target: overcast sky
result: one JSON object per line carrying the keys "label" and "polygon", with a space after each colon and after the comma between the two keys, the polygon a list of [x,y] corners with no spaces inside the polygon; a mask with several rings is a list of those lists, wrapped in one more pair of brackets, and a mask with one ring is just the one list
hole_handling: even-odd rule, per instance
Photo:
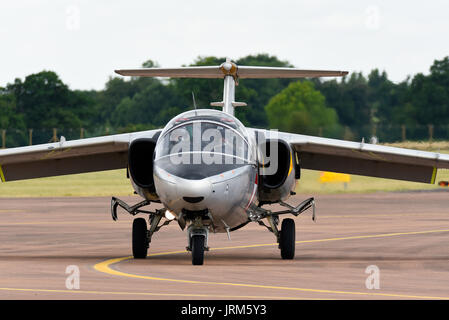
{"label": "overcast sky", "polygon": [[427,73],[433,61],[449,55],[449,0],[409,1],[350,0],[340,1],[287,1],[283,0],[231,1],[195,0],[186,1],[162,0],[155,1],[81,0],[0,0],[0,86],[4,86],[16,78],[44,70],[53,70],[73,89],[102,89],[114,69],[139,67],[145,60],[152,59],[167,68],[192,63],[198,55],[230,56],[233,60],[249,54],[268,53],[288,61],[297,67],[309,69],[330,69],[368,72],[374,68],[385,69],[392,81],[402,81],[407,76],[420,72]]}

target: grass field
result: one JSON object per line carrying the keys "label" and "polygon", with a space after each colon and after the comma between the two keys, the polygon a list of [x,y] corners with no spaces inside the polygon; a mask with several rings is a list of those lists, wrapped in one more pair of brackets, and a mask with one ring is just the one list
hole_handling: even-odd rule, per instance
{"label": "grass field", "polygon": [[[74,175],[1,183],[0,184],[0,197],[47,197],[70,196],[124,196],[133,194],[133,190],[129,181],[126,177],[126,169]],[[436,184],[434,185],[367,177],[351,175],[351,180],[347,185],[346,190],[343,183],[333,183],[323,184],[319,182],[320,171],[302,170],[302,178],[298,182],[296,191],[299,193],[312,193],[316,194],[325,193],[364,193],[384,191],[428,190],[441,188]],[[403,144],[394,144],[393,146],[413,148],[436,151],[432,148],[440,149],[440,152],[449,153],[449,143],[445,142],[437,146],[437,143],[429,144],[412,142]],[[449,170],[439,170],[436,179],[437,184],[440,180],[449,181]]]}

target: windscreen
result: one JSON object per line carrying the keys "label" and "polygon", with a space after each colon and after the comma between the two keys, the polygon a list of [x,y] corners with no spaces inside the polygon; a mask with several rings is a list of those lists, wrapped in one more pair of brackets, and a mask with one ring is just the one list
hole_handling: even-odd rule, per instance
{"label": "windscreen", "polygon": [[239,163],[243,164],[248,162],[248,143],[238,131],[228,125],[212,121],[193,121],[175,126],[161,137],[156,150],[156,160],[166,157],[170,157],[173,161],[179,161],[184,164],[222,164]]}

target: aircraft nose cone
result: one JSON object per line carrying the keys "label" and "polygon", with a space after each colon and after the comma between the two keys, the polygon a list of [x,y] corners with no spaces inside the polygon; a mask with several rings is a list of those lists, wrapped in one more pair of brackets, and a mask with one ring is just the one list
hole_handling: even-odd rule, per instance
{"label": "aircraft nose cone", "polygon": [[204,198],[203,196],[195,197],[185,197],[187,196],[183,197],[183,199],[187,202],[192,203],[196,203],[200,202],[205,199]]}
{"label": "aircraft nose cone", "polygon": [[212,191],[212,184],[206,179],[201,180],[185,180],[177,185],[177,192],[179,196],[187,203],[193,205],[197,205],[201,203],[211,195]]}

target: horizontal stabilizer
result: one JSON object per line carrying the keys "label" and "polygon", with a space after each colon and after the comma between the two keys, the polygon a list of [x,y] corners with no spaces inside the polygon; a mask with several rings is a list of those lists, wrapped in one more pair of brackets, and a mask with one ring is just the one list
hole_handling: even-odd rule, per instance
{"label": "horizontal stabilizer", "polygon": [[332,77],[343,76],[349,73],[346,71],[339,71],[317,70],[305,70],[293,68],[269,67],[238,66],[238,72],[239,78],[261,78],[303,78],[326,77]]}
{"label": "horizontal stabilizer", "polygon": [[223,78],[224,76],[223,72],[218,68],[220,67],[210,66],[205,67],[199,66],[201,67],[191,67],[169,68],[153,68],[131,69],[115,70],[116,73],[125,76],[155,77],[162,77],[185,78]]}
{"label": "horizontal stabilizer", "polygon": [[[223,78],[228,74],[228,70],[223,69],[221,66],[197,66],[193,67],[163,68],[121,69],[123,70],[115,70],[116,73],[125,76],[156,77],[189,78]],[[325,77],[332,77],[343,76],[349,73],[345,71],[307,70],[293,68],[271,67],[237,66],[235,74],[239,79],[250,78],[258,79],[269,78],[302,78]]]}

